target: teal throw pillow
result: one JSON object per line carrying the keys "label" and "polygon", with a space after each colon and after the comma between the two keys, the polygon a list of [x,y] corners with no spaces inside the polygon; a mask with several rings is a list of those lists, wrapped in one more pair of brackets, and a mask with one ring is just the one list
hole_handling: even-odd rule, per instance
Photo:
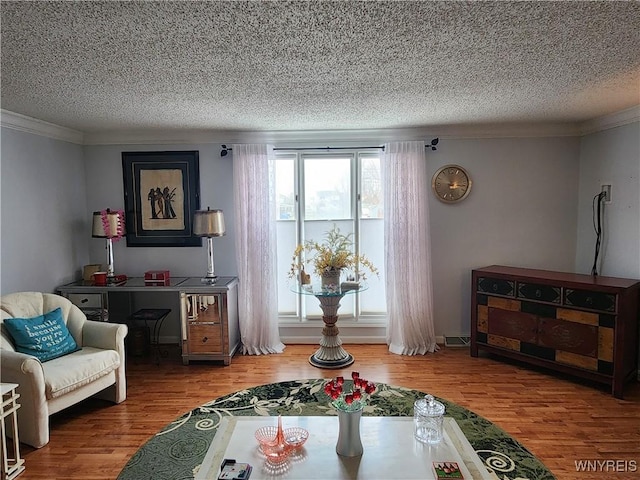
{"label": "teal throw pillow", "polygon": [[14,341],[16,350],[19,352],[34,356],[43,362],[80,350],[62,318],[62,312],[59,307],[54,310],[34,318],[8,318],[4,320],[4,324]]}

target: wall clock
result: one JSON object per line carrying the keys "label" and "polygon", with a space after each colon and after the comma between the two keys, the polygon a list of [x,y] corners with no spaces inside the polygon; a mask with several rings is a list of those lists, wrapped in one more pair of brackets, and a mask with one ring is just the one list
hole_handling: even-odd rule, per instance
{"label": "wall clock", "polygon": [[457,165],[444,165],[436,171],[432,179],[432,188],[437,198],[441,201],[448,203],[454,203],[462,200],[467,197],[470,192],[472,184],[472,180],[465,169]]}

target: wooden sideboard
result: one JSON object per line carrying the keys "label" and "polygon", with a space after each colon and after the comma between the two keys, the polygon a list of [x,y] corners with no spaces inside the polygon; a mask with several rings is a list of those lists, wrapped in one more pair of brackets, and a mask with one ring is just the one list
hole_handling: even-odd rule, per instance
{"label": "wooden sideboard", "polygon": [[528,269],[494,265],[472,270],[471,356],[477,357],[479,350],[515,359],[609,385],[615,398],[622,398],[625,383],[636,379],[638,367],[638,353],[640,281],[636,280]]}

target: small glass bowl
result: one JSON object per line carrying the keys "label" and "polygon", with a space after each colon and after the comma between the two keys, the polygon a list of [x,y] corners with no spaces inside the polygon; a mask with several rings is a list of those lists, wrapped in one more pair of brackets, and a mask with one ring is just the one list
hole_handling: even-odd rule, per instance
{"label": "small glass bowl", "polygon": [[255,437],[261,446],[266,445],[273,444],[276,440],[278,429],[276,426],[265,426],[257,429],[255,433]]}
{"label": "small glass bowl", "polygon": [[[300,427],[291,427],[283,429],[284,441],[286,445],[295,448],[299,448],[305,443],[309,436],[309,432],[305,429]],[[262,451],[266,453],[266,450],[271,450],[276,441],[278,430],[277,426],[265,426],[257,429],[255,433],[255,437],[261,446]]]}
{"label": "small glass bowl", "polygon": [[299,448],[303,446],[309,436],[309,432],[305,429],[300,427],[292,427],[284,429],[285,442],[290,445],[294,448]]}

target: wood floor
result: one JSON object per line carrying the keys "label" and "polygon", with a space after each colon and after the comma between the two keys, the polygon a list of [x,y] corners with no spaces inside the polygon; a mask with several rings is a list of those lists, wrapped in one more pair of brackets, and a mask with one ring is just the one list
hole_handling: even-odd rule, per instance
{"label": "wood floor", "polygon": [[[128,359],[128,399],[118,406],[91,399],[51,417],[51,442],[38,451],[22,444],[21,451],[26,460],[26,470],[18,479],[74,479],[83,480],[115,478],[132,455],[157,431],[180,415],[214,398],[251,386],[293,379],[329,377],[357,370],[368,379],[407,387],[431,393],[457,403],[491,420],[517,439],[534,454],[560,479],[640,479],[640,385],[636,382],[627,387],[624,400],[614,399],[604,387],[490,357],[470,358],[467,348],[443,348],[435,354],[410,357],[390,354],[385,345],[346,345],[347,350],[355,356],[356,363],[343,371],[320,370],[309,365],[307,359],[317,348],[312,345],[288,345],[284,354],[261,356],[235,356],[230,366],[202,363],[183,366],[176,347],[157,365],[150,359]],[[614,467],[609,462],[609,472],[577,472],[575,461],[621,461]],[[632,464],[636,463],[637,471],[624,473],[613,471]]]}

